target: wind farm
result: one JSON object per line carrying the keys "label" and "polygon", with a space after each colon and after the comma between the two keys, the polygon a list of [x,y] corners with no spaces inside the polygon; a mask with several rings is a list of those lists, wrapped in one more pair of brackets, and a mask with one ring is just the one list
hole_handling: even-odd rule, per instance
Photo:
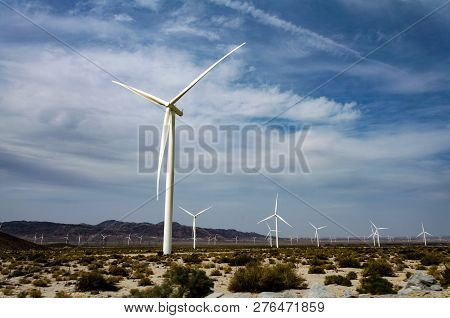
{"label": "wind farm", "polygon": [[[101,1],[69,2],[47,1],[20,9],[20,1],[1,1],[0,38],[0,176],[0,298],[127,298],[162,298],[168,307],[172,298],[292,298],[304,314],[322,298],[410,298],[410,305],[417,298],[450,298],[450,175],[449,92],[450,71],[442,65],[450,53],[448,20],[443,19],[450,8],[435,1],[387,1],[370,5],[361,1],[317,1],[253,2],[246,0],[105,2]],[[380,305],[387,313],[396,313]],[[186,307],[196,301],[186,300]]]}

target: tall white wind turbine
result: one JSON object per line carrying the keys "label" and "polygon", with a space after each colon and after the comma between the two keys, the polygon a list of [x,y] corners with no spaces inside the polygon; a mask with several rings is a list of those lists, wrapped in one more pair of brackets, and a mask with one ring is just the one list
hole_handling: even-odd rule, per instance
{"label": "tall white wind turbine", "polygon": [[380,237],[379,230],[387,230],[388,228],[381,227],[377,227],[373,222],[369,220],[370,223],[373,228],[373,236],[374,240],[376,239],[378,247],[380,247]]}
{"label": "tall white wind turbine", "polygon": [[113,82],[150,101],[166,108],[161,139],[157,175],[157,200],[159,196],[159,185],[160,175],[167,139],[168,141],[168,151],[166,173],[165,210],[164,225],[163,253],[166,255],[172,253],[172,229],[173,207],[174,168],[175,138],[175,115],[182,116],[184,112],[175,105],[182,97],[208,73],[221,62],[246,43],[242,43],[213,64],[196,78],[176,96],[172,100],[167,101],[145,92],[127,85],[114,81]]}
{"label": "tall white wind turbine", "polygon": [[423,223],[421,224],[422,228],[422,232],[417,235],[417,237],[422,236],[423,236],[423,238],[424,246],[428,246],[427,245],[426,235],[432,236],[431,234],[425,231]]}
{"label": "tall white wind turbine", "polygon": [[64,236],[66,246],[68,243],[69,239],[69,235],[68,232],[66,236]]}
{"label": "tall white wind turbine", "polygon": [[81,244],[81,234],[79,234],[78,237],[78,246],[82,245]]}
{"label": "tall white wind turbine", "polygon": [[314,226],[313,224],[309,222],[310,225],[314,228],[315,232],[314,239],[316,240],[316,244],[318,248],[320,246],[319,231],[320,230],[325,228],[328,226],[324,226],[318,227]]}
{"label": "tall white wind turbine", "polygon": [[197,217],[208,210],[212,208],[212,206],[198,212],[199,213],[194,214],[180,206],[179,207],[179,208],[191,216],[192,216],[193,220],[193,224],[192,228],[193,228],[192,232],[193,238],[193,249],[196,249],[196,221]]}
{"label": "tall white wind turbine", "polygon": [[286,224],[292,228],[292,226],[279,215],[277,211],[278,203],[278,193],[276,196],[275,208],[274,209],[274,214],[273,214],[266,218],[261,220],[257,224],[261,223],[273,218],[275,219],[275,229],[276,247],[277,248],[279,247],[278,228],[278,219],[279,219]]}
{"label": "tall white wind turbine", "polygon": [[130,232],[128,236],[125,236],[125,237],[127,240],[127,244],[129,247],[131,240],[131,234]]}
{"label": "tall white wind turbine", "polygon": [[266,223],[266,224],[268,228],[269,232],[268,230],[268,234],[267,234],[265,239],[267,240],[268,238],[270,246],[271,247],[273,247],[272,238],[272,232],[273,232],[276,230],[272,230],[267,222]]}

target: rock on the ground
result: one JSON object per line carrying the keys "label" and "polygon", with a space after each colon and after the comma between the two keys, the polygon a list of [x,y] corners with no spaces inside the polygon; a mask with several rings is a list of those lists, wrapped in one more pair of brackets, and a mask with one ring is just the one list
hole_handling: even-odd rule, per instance
{"label": "rock on the ground", "polygon": [[398,293],[400,295],[407,295],[415,291],[438,291],[442,290],[442,288],[435,278],[432,276],[423,272],[417,272],[409,278],[405,287],[401,289]]}
{"label": "rock on the ground", "polygon": [[336,295],[327,289],[327,287],[320,283],[314,283],[307,293],[306,297],[311,298],[334,298],[337,296]]}
{"label": "rock on the ground", "polygon": [[256,295],[257,298],[295,298],[297,297],[296,294],[288,290],[287,291],[279,292],[262,292]]}

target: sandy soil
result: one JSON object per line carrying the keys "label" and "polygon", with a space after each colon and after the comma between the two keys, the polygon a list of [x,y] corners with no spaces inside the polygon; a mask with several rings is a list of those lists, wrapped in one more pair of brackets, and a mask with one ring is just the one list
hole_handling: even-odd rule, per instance
{"label": "sandy soil", "polygon": [[[42,297],[55,297],[55,293],[59,291],[63,291],[72,297],[123,297],[129,295],[131,289],[136,288],[144,288],[138,286],[138,279],[125,278],[118,283],[119,291],[115,292],[101,292],[96,294],[77,292],[75,288],[76,281],[57,281],[49,274],[40,275],[40,278],[46,278],[50,280],[49,287],[36,287],[31,284],[24,284],[20,282],[21,277],[7,278],[7,276],[0,274],[0,282],[3,282],[3,287],[8,286],[13,287],[11,295],[0,294],[0,297],[16,297],[19,292],[29,290],[33,288],[39,289],[42,293]],[[297,264],[297,273],[305,279],[309,287],[316,283],[323,283],[326,275],[345,275],[352,270],[358,274],[358,279],[352,281],[352,286],[348,287],[335,285],[329,285],[326,287],[338,297],[342,297],[347,290],[357,294],[356,290],[359,285],[362,269],[346,268],[339,268],[336,270],[327,270],[325,274],[308,274],[309,265],[305,265]],[[214,281],[214,292],[228,292],[228,285],[230,280],[234,273],[239,267],[231,267],[231,272],[227,274],[220,270],[222,276],[210,276]],[[405,261],[408,268],[402,271],[396,272],[397,277],[385,277],[396,286],[403,287],[406,283],[406,271],[413,273],[417,270],[413,269],[419,264],[417,261]],[[166,270],[165,265],[150,262],[149,266],[154,272],[150,277],[154,284],[160,284],[163,280],[163,275]],[[421,292],[411,295],[411,297],[450,297],[450,288],[439,292]],[[70,272],[87,270],[86,266],[79,266],[73,267],[74,263],[70,263],[71,266],[59,267]],[[210,258],[209,261],[205,261],[200,265],[209,277],[214,268],[205,268],[207,263],[212,261]],[[302,290],[290,290],[299,297],[305,297],[308,291],[306,288]],[[213,264],[218,268],[227,267],[227,264]],[[113,261],[111,259],[104,263],[108,265]],[[183,264],[182,260],[178,259],[178,263]],[[383,297],[399,297],[395,295]],[[152,254],[145,254],[146,258]],[[264,262],[268,264],[267,258]],[[133,256],[128,253],[127,256]],[[4,266],[9,263],[3,263]]]}

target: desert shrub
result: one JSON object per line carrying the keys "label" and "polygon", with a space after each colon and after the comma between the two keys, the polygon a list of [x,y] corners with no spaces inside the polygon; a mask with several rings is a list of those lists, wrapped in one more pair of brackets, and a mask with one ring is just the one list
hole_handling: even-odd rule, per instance
{"label": "desert shrub", "polygon": [[357,279],[357,274],[355,272],[351,271],[347,273],[346,278],[350,280],[354,280]]}
{"label": "desert shrub", "polygon": [[69,294],[62,290],[58,291],[56,291],[55,296],[55,298],[71,298],[70,294]]}
{"label": "desert shrub", "polygon": [[374,295],[394,294],[396,293],[394,289],[393,288],[393,284],[391,283],[387,280],[379,276],[375,275],[376,276],[372,276],[366,277],[361,279],[361,284],[357,291],[360,293],[368,293]]}
{"label": "desert shrub", "polygon": [[308,264],[314,266],[321,266],[327,264],[327,260],[322,259],[317,257],[313,257],[315,258],[312,258],[308,260]]}
{"label": "desert shrub", "polygon": [[127,297],[136,298],[165,298],[172,297],[173,291],[173,287],[166,281],[159,285],[157,285],[153,287],[149,287],[142,290],[136,289],[131,289],[130,291],[130,295]]}
{"label": "desert shrub", "polygon": [[42,296],[42,294],[40,290],[36,289],[31,289],[29,290],[28,291],[28,296],[31,298],[41,298]]}
{"label": "desert shrub", "polygon": [[444,266],[444,270],[441,272],[441,276],[440,281],[441,285],[446,288],[450,285],[450,266],[449,264],[445,264]]}
{"label": "desert shrub", "polygon": [[5,296],[12,296],[13,294],[13,288],[11,287],[7,287],[2,290],[2,291]]}
{"label": "desert shrub", "polygon": [[248,264],[256,261],[254,258],[249,255],[245,254],[236,254],[231,258],[229,260],[229,264],[232,266],[244,266]]}
{"label": "desert shrub", "polygon": [[170,285],[174,286],[174,297],[184,297],[195,298],[204,297],[211,293],[214,285],[213,281],[209,278],[203,270],[192,268],[186,266],[172,265],[169,270],[168,269],[164,275],[165,279]]}
{"label": "desert shrub", "polygon": [[28,284],[32,283],[31,282],[31,280],[29,278],[23,277],[19,280],[19,283],[23,285]]}
{"label": "desert shrub", "polygon": [[424,253],[420,251],[413,249],[407,249],[405,250],[399,251],[399,254],[402,255],[405,259],[410,260],[420,260],[424,255]]}
{"label": "desert shrub", "polygon": [[48,280],[44,279],[37,279],[33,281],[32,284],[37,287],[48,287],[48,282],[49,284]]}
{"label": "desert shrub", "polygon": [[117,276],[128,277],[129,275],[129,273],[127,269],[121,266],[111,265],[108,270],[108,272],[110,275]]}
{"label": "desert shrub", "polygon": [[16,297],[19,298],[26,298],[28,296],[28,292],[26,291],[22,291],[18,293]]}
{"label": "desert shrub", "polygon": [[405,273],[406,279],[409,279],[412,275],[412,273],[408,271]]}
{"label": "desert shrub", "polygon": [[287,289],[296,288],[305,288],[304,279],[297,275],[293,266],[286,264],[279,264],[274,266],[262,267],[258,264],[252,263],[243,268],[237,270],[232,278],[230,279],[229,290],[235,292],[254,292],[271,291],[276,292]]}
{"label": "desert shrub", "polygon": [[221,270],[215,269],[211,271],[210,276],[222,276],[221,272],[219,271]]}
{"label": "desert shrub", "polygon": [[360,268],[361,266],[359,260],[354,257],[350,256],[345,256],[337,259],[338,264],[340,268]]}
{"label": "desert shrub", "polygon": [[94,272],[85,272],[80,275],[77,281],[76,289],[79,291],[114,291],[118,290],[114,283],[107,280],[101,273],[93,271]]}
{"label": "desert shrub", "polygon": [[324,282],[325,285],[336,284],[336,285],[347,286],[352,286],[351,280],[346,277],[339,275],[332,275],[330,276],[326,276]]}
{"label": "desert shrub", "polygon": [[150,278],[146,277],[144,277],[140,279],[138,283],[138,286],[149,286],[153,284],[153,283]]}
{"label": "desert shrub", "polygon": [[182,257],[184,263],[189,264],[198,264],[202,262],[202,261],[199,255],[194,253],[186,256]]}
{"label": "desert shrub", "polygon": [[229,267],[228,265],[224,267],[224,273],[227,274],[231,273],[232,270],[230,266]]}
{"label": "desert shrub", "polygon": [[383,259],[378,259],[374,260],[369,260],[365,266],[364,270],[363,271],[363,275],[364,277],[371,276],[386,276],[391,277],[395,276],[392,266],[390,263]]}
{"label": "desert shrub", "polygon": [[421,259],[421,264],[425,266],[438,265],[441,263],[442,263],[443,259],[442,255],[441,255],[437,253],[426,253]]}
{"label": "desert shrub", "polygon": [[325,270],[324,266],[312,265],[311,265],[308,270],[308,274],[325,274]]}

